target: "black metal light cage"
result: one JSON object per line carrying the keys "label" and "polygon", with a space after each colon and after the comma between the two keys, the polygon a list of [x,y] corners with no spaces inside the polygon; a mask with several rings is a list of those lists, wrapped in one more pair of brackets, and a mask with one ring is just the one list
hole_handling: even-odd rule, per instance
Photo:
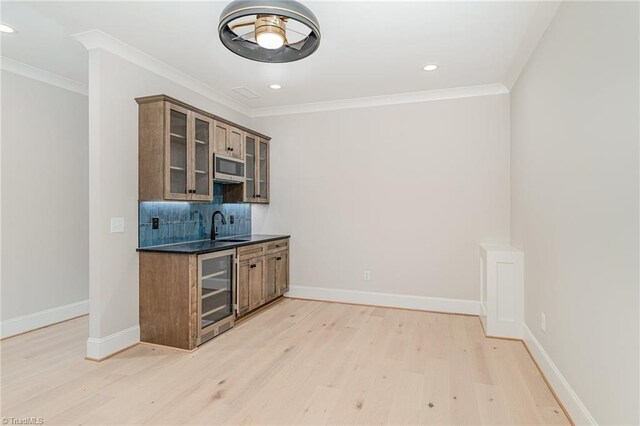
{"label": "black metal light cage", "polygon": [[[256,61],[270,63],[281,63],[297,61],[310,55],[318,49],[320,41],[320,28],[316,17],[307,7],[294,0],[234,0],[222,11],[218,30],[221,41],[229,50],[238,55]],[[253,15],[277,15],[300,22],[308,27],[311,31],[306,41],[300,50],[284,45],[277,49],[265,49],[256,43],[241,39],[230,29],[229,24],[236,19]]]}

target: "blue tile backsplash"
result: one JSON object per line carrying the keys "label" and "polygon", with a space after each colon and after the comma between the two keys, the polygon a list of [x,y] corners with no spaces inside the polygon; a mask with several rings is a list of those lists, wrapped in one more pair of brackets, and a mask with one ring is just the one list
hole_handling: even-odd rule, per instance
{"label": "blue tile backsplash", "polygon": [[[221,238],[230,236],[251,234],[251,206],[247,204],[223,204],[222,196],[223,188],[222,184],[214,184],[214,198],[212,203],[180,202],[139,202],[139,247],[144,247],[167,244],[201,240],[210,238],[211,224],[211,215],[217,210],[221,210],[228,222],[223,226],[219,215],[215,218],[219,234],[217,238]],[[159,229],[152,230],[152,220],[155,217],[159,218]],[[234,224],[230,223],[230,215],[234,215]]]}

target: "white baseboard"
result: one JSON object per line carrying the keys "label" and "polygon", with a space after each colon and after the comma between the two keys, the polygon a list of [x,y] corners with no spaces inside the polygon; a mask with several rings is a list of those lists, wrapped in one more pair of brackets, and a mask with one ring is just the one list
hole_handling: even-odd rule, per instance
{"label": "white baseboard", "polygon": [[440,312],[478,315],[480,312],[480,302],[471,300],[453,299],[385,293],[369,292],[350,290],[314,287],[300,286],[291,286],[288,293],[284,296],[294,298],[309,299],[327,301],[359,304]]}
{"label": "white baseboard", "polygon": [[37,329],[80,316],[88,314],[89,310],[89,300],[82,301],[49,309],[22,316],[9,319],[0,322],[0,338],[5,338]]}
{"label": "white baseboard", "polygon": [[528,348],[531,354],[559,399],[576,425],[598,425],[586,407],[564,377],[551,358],[530,330],[525,323],[523,330],[524,341]]}
{"label": "white baseboard", "polygon": [[101,338],[88,338],[87,343],[87,358],[93,360],[100,361],[116,353],[134,345],[140,342],[140,327],[137,325]]}

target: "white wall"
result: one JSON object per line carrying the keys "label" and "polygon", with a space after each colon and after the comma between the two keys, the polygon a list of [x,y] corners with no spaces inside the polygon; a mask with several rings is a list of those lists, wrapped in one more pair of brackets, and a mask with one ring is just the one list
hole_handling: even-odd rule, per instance
{"label": "white wall", "polygon": [[[88,252],[88,107],[86,96],[9,72],[2,71],[2,260],[1,283],[3,335],[26,331],[31,327],[46,325],[38,313],[88,300],[89,283]],[[49,313],[47,318],[64,319],[65,312]],[[86,304],[74,308],[76,313],[86,309]]]}
{"label": "white wall", "polygon": [[[478,243],[509,243],[509,100],[507,94],[389,106],[287,115],[254,119],[253,127],[273,137],[271,148],[271,206],[254,209],[254,232],[292,234],[291,285],[346,290],[389,293],[400,295],[479,300],[478,269]],[[363,270],[371,270],[371,281],[363,281]]]}
{"label": "white wall", "polygon": [[[88,348],[89,356],[99,358],[135,340],[135,335],[138,324],[138,257],[136,251],[137,244],[138,146],[138,106],[134,99],[141,96],[165,94],[240,124],[247,124],[248,118],[195,92],[106,51],[97,48],[89,51],[89,62],[90,180],[90,334]],[[125,221],[125,233],[110,233],[110,221],[111,217],[122,217]],[[125,331],[125,334],[113,335]]]}
{"label": "white wall", "polygon": [[[638,179],[639,133],[638,2],[564,2],[513,90],[511,99],[512,171],[512,242],[525,252],[526,323],[574,390],[599,424],[639,424],[639,318]],[[540,331],[541,312],[546,313],[546,332]]]}

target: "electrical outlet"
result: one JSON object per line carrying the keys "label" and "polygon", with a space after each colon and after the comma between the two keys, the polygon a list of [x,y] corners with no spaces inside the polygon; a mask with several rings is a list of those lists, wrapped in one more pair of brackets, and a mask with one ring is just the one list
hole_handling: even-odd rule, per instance
{"label": "electrical outlet", "polygon": [[366,281],[370,281],[371,277],[371,275],[370,271],[366,270],[363,274],[363,279]]}
{"label": "electrical outlet", "polygon": [[230,224],[234,224],[235,220],[235,216],[233,215],[231,215],[230,214],[229,219]]}
{"label": "electrical outlet", "polygon": [[546,332],[546,316],[544,312],[541,312],[541,330],[544,332]]}
{"label": "electrical outlet", "polygon": [[158,217],[154,217],[153,219],[152,217],[152,229],[156,230],[159,229],[159,219]]}

